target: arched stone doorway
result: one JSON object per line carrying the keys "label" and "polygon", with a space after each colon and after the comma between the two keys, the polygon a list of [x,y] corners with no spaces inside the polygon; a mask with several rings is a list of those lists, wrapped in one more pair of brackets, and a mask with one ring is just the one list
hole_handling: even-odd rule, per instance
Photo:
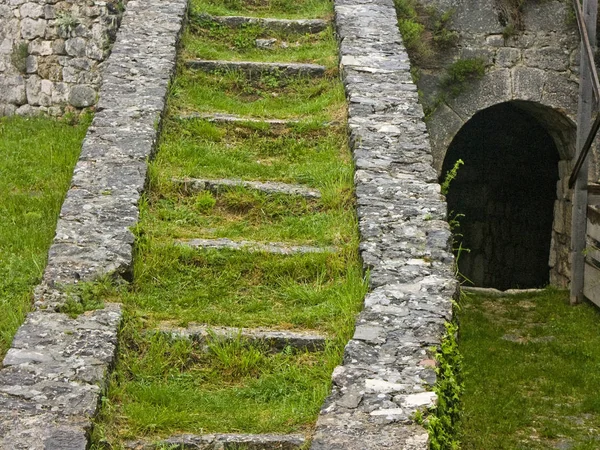
{"label": "arched stone doorway", "polygon": [[460,272],[478,286],[502,289],[540,287],[550,283],[551,265],[556,278],[559,271],[555,266],[568,263],[569,208],[564,185],[567,177],[572,135],[570,127],[566,126],[559,113],[541,105],[530,102],[513,101],[494,105],[477,113],[461,127],[449,146],[443,161],[441,180],[458,159],[465,161],[450,187],[447,197],[450,214],[462,214],[458,218],[463,244],[470,252],[461,252],[458,263]]}

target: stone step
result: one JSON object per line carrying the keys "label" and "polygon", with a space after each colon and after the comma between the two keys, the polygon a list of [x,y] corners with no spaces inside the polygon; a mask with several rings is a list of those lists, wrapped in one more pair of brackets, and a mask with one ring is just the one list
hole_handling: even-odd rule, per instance
{"label": "stone step", "polygon": [[258,450],[294,450],[302,448],[306,442],[304,435],[294,434],[285,435],[269,434],[211,434],[203,435],[181,434],[166,439],[156,443],[151,443],[143,441],[128,442],[125,446],[129,449],[142,450],[150,450],[167,448],[207,450],[247,449]]}
{"label": "stone step", "polygon": [[193,192],[208,191],[217,193],[224,188],[235,187],[241,187],[269,194],[283,194],[300,196],[311,199],[317,199],[321,197],[320,191],[300,185],[277,182],[269,182],[247,181],[231,179],[219,179],[173,178],[172,182],[187,192]]}
{"label": "stone step", "polygon": [[335,247],[320,247],[304,245],[293,245],[277,242],[263,243],[252,241],[236,241],[226,238],[218,238],[216,239],[199,239],[179,240],[175,241],[178,245],[182,245],[200,249],[222,249],[241,250],[251,252],[262,252],[274,254],[287,255],[315,253],[331,253],[336,251]]}
{"label": "stone step", "polygon": [[230,341],[241,339],[250,343],[259,343],[265,345],[272,351],[282,351],[288,347],[303,351],[320,351],[325,347],[326,337],[315,332],[305,331],[301,332],[272,330],[261,328],[246,328],[224,327],[195,324],[190,324],[186,327],[174,327],[167,323],[163,323],[158,327],[157,332],[165,334],[177,339],[189,339],[205,347],[209,338],[214,337],[219,340]]}
{"label": "stone step", "polygon": [[200,20],[214,22],[233,28],[237,28],[249,25],[254,25],[270,31],[286,33],[309,34],[315,34],[324,31],[328,26],[330,22],[322,19],[303,19],[295,20],[251,17],[243,16],[215,16],[207,14],[200,14],[195,17]]}
{"label": "stone step", "polygon": [[287,78],[299,76],[312,77],[321,77],[325,75],[327,69],[323,66],[314,64],[292,63],[270,63],[262,62],[240,61],[208,60],[195,59],[186,61],[187,66],[192,69],[208,72],[223,71],[239,71],[244,72],[252,76],[267,74],[275,76],[279,78]]}
{"label": "stone step", "polygon": [[[209,122],[218,123],[254,123],[267,124],[273,126],[288,126],[300,123],[300,121],[295,119],[266,119],[246,117],[228,114],[216,113],[192,113],[178,116],[177,119],[182,120],[192,120],[196,119],[205,120]],[[324,124],[325,126],[330,124]]]}

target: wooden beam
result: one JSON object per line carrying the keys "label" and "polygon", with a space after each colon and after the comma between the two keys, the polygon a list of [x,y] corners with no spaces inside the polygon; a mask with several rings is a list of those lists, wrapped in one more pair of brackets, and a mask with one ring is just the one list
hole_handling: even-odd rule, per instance
{"label": "wooden beam", "polygon": [[[587,191],[589,164],[587,157],[582,163],[574,183],[572,202],[571,252],[572,258],[570,296],[570,300],[573,305],[583,298],[585,264],[584,250],[586,246],[586,234],[588,193]],[[580,76],[578,115],[578,125],[576,143],[577,158],[579,156],[590,132],[590,124],[593,105],[593,80],[590,62],[587,57],[587,49],[584,40],[585,33],[595,38],[591,45],[595,46],[597,7],[597,0],[584,0],[583,7],[583,20],[586,29],[582,33]]]}

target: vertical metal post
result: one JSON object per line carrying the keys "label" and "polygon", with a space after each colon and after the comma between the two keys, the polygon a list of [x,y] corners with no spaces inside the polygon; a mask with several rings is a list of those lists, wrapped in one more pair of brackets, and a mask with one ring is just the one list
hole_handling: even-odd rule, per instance
{"label": "vertical metal post", "polygon": [[[572,260],[571,271],[570,302],[574,304],[581,300],[583,293],[585,257],[584,252],[586,245],[587,200],[587,189],[589,165],[587,157],[577,177],[573,190],[572,205],[571,249]],[[592,83],[589,64],[584,54],[585,50],[583,42],[580,47],[580,77],[577,136],[576,141],[576,154],[574,160],[579,156],[590,130],[591,114],[593,106]],[[584,21],[593,49],[596,45],[596,32],[597,0],[583,0],[583,7]]]}

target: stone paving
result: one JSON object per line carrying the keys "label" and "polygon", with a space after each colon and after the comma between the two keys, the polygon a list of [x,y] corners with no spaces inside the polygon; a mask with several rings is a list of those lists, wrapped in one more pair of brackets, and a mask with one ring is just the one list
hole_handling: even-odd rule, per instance
{"label": "stone paving", "polygon": [[185,191],[190,192],[209,191],[216,193],[224,189],[231,188],[240,187],[261,192],[268,194],[280,194],[300,196],[315,199],[322,197],[320,191],[300,185],[278,182],[267,182],[247,181],[231,179],[215,179],[211,180],[207,179],[189,178],[183,179],[174,179],[173,183],[182,187]]}
{"label": "stone paving", "polygon": [[131,0],[124,16],[118,39],[107,62],[96,115],[85,139],[80,159],[75,169],[71,187],[64,202],[43,280],[35,292],[35,311],[29,314],[17,333],[0,369],[0,450],[86,450],[92,418],[97,410],[106,375],[115,355],[117,330],[121,314],[119,305],[106,305],[105,309],[87,312],[74,319],[56,311],[70,298],[60,286],[94,279],[104,274],[127,276],[132,260],[133,236],[129,229],[138,219],[137,203],[144,187],[146,176],[146,160],[153,152],[170,78],[175,66],[176,46],[187,4],[182,0],[166,2],[155,0],[140,2]]}

